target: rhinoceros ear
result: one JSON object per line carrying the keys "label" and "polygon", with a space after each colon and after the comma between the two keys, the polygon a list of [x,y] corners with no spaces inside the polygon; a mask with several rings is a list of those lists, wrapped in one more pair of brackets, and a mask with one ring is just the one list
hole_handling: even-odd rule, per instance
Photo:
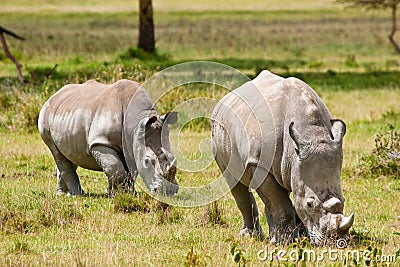
{"label": "rhinoceros ear", "polygon": [[337,119],[333,120],[331,120],[331,125],[332,125],[331,129],[332,137],[335,142],[341,142],[346,132],[346,127],[345,123],[341,120]]}
{"label": "rhinoceros ear", "polygon": [[290,136],[294,142],[296,146],[296,151],[298,155],[304,146],[305,147],[307,144],[307,142],[302,139],[299,133],[294,127],[294,122],[291,122],[289,126],[289,132]]}
{"label": "rhinoceros ear", "polygon": [[169,112],[159,118],[164,122],[162,123],[172,124],[176,123],[178,119],[178,113],[174,111],[170,112]]}
{"label": "rhinoceros ear", "polygon": [[153,123],[157,121],[157,116],[155,115],[149,114],[149,117],[144,117],[146,118],[141,119],[138,125],[137,131],[135,136],[139,139],[141,139],[145,137],[146,129],[147,126],[152,124]]}
{"label": "rhinoceros ear", "polygon": [[152,114],[151,113],[145,123],[145,125],[150,125],[155,122],[157,121],[157,115]]}

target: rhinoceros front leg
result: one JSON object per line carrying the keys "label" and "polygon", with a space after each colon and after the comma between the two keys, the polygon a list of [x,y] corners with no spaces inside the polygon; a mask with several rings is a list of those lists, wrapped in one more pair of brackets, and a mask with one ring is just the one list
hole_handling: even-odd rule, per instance
{"label": "rhinoceros front leg", "polygon": [[296,224],[296,213],[289,197],[289,192],[280,186],[273,176],[269,173],[267,177],[257,190],[258,193],[265,205],[265,211],[270,230],[270,243],[277,243],[286,244],[292,242],[294,238],[299,238],[298,231]]}
{"label": "rhinoceros front leg", "polygon": [[273,244],[277,243],[276,242],[275,236],[276,230],[276,226],[271,213],[268,207],[266,205],[264,210],[267,221],[269,228],[270,243]]}
{"label": "rhinoceros front leg", "polygon": [[133,178],[129,175],[124,163],[121,158],[119,153],[115,150],[109,147],[107,147],[98,145],[91,148],[91,152],[93,156],[106,175],[108,179],[108,187],[107,194],[114,194],[116,190],[121,189],[128,191],[133,191],[134,186],[133,183]]}
{"label": "rhinoceros front leg", "polygon": [[240,230],[240,235],[246,236],[250,236],[260,238],[264,238],[264,234],[260,225],[259,220],[259,214],[256,202],[253,194],[248,187],[243,184],[239,182],[231,189],[232,194],[239,209],[242,215],[243,222],[241,232]]}

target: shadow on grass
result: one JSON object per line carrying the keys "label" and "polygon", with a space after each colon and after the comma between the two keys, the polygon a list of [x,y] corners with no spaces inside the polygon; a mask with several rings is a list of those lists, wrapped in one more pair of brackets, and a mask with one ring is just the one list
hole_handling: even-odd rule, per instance
{"label": "shadow on grass", "polygon": [[345,90],[360,89],[383,88],[395,89],[400,88],[400,71],[395,71],[375,70],[362,72],[358,71],[338,72],[334,70],[321,71],[315,70],[310,70],[299,72],[294,72],[290,70],[294,68],[305,67],[310,63],[300,59],[295,59],[287,61],[256,59],[241,59],[229,58],[227,59],[212,59],[211,61],[219,62],[241,70],[254,70],[254,76],[249,75],[252,79],[256,76],[263,70],[281,69],[283,71],[278,71],[277,74],[283,77],[295,77],[300,79],[307,83],[314,88],[318,90]]}
{"label": "shadow on grass", "polygon": [[[373,70],[361,72],[359,71],[337,72],[334,70],[321,71],[312,69],[300,72],[294,72],[290,69],[306,68],[310,63],[302,59],[282,60],[225,58],[221,59],[216,58],[207,60],[211,62],[218,62],[240,70],[251,70],[254,74],[248,77],[252,79],[264,69],[271,70],[277,70],[275,73],[283,77],[296,77],[307,83],[316,90],[342,90],[349,91],[355,89],[375,89],[379,88],[394,89],[400,88],[400,71]],[[129,60],[119,59],[113,62],[82,63],[77,66],[75,71],[65,71],[60,67],[55,68],[51,66],[47,67],[41,67],[30,69],[32,83],[40,86],[46,80],[59,81],[63,83],[68,79],[75,77],[85,77],[88,79],[98,78],[99,70],[108,68],[122,64],[128,74],[133,66],[138,64],[155,72],[173,65],[190,61],[190,60],[175,61],[164,55],[156,56],[152,55],[148,58],[140,54],[144,59]],[[0,84],[13,83],[18,83],[17,77],[0,77]]]}
{"label": "shadow on grass", "polygon": [[[295,77],[301,79],[315,89],[320,90],[335,90],[372,89],[381,88],[396,89],[400,88],[400,71],[373,70],[361,72],[357,70],[356,71],[338,72],[334,70],[320,71],[311,69],[306,71],[298,72],[291,71],[291,69],[306,68],[311,63],[301,59],[283,60],[253,59],[247,59],[227,58],[221,59],[216,58],[207,60],[211,62],[216,62],[230,66],[239,70],[249,70],[254,71],[254,75],[249,74],[249,78],[254,79],[263,69],[270,70],[278,69],[277,74],[283,77]],[[165,61],[143,61],[142,64],[147,65],[152,68],[163,69],[173,65],[190,61],[177,61],[167,60]],[[124,60],[125,65],[130,63]]]}
{"label": "shadow on grass", "polygon": [[105,193],[97,193],[91,192],[87,192],[82,196],[85,197],[97,199],[109,198],[113,198],[108,195],[110,194]]}

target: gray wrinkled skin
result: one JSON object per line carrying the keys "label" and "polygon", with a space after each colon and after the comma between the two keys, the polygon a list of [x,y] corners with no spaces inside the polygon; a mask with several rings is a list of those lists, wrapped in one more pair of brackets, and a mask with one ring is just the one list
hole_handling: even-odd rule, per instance
{"label": "gray wrinkled skin", "polygon": [[[265,210],[270,232],[271,243],[288,243],[304,234],[308,236],[312,244],[321,245],[332,235],[342,236],[347,233],[354,220],[353,215],[347,217],[343,216],[344,200],[340,183],[340,175],[343,155],[342,150],[342,139],[346,131],[345,124],[339,120],[334,120],[324,103],[308,85],[296,78],[283,78],[264,70],[254,79],[228,94],[217,104],[212,115],[212,130],[213,148],[216,161],[229,185],[243,219],[241,234],[258,237],[264,236],[259,220],[258,209],[251,188],[255,189],[265,204]],[[289,197],[291,191],[293,195],[294,204]]]}
{"label": "gray wrinkled skin", "polygon": [[[120,187],[129,191],[133,191],[133,184],[139,172],[151,191],[164,191],[168,193],[175,193],[177,189],[175,174],[174,158],[170,151],[168,136],[167,124],[176,122],[176,113],[159,116],[152,101],[145,90],[140,88],[140,84],[127,80],[120,80],[113,84],[107,85],[91,80],[81,84],[70,84],[63,87],[44,104],[39,115],[38,126],[42,139],[49,148],[54,158],[57,169],[57,194],[84,195],[76,170],[78,166],[87,169],[97,171],[102,171],[108,176],[108,193],[112,194]],[[164,182],[160,182],[162,176],[176,186],[170,190],[163,190]]]}

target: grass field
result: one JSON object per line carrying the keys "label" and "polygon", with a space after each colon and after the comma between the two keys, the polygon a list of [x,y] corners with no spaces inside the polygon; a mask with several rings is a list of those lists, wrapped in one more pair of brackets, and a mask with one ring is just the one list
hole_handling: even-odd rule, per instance
{"label": "grass field", "polygon": [[[399,266],[399,261],[378,261],[379,257],[400,254],[400,179],[394,177],[366,175],[359,171],[365,168],[362,158],[373,151],[376,134],[387,132],[389,123],[396,130],[400,130],[400,56],[394,52],[387,39],[391,21],[385,11],[369,11],[346,9],[331,1],[268,1],[252,2],[241,0],[230,1],[229,5],[209,0],[190,1],[154,0],[158,54],[140,59],[131,56],[137,37],[137,2],[126,8],[126,1],[24,1],[2,0],[0,6],[0,24],[27,38],[24,42],[7,38],[11,51],[24,66],[23,71],[30,84],[20,85],[13,65],[0,50],[0,266],[235,266],[239,265],[256,266],[272,265],[295,266]],[[35,127],[38,113],[44,101],[66,83],[81,82],[91,78],[104,82],[126,78],[142,82],[164,67],[191,60],[207,60],[221,62],[236,68],[253,78],[261,69],[268,69],[283,76],[296,76],[306,81],[317,91],[335,116],[344,120],[348,130],[344,140],[345,157],[342,178],[346,214],[354,211],[356,219],[352,232],[352,241],[345,251],[376,252],[370,264],[365,258],[341,260],[325,258],[321,263],[309,261],[259,261],[258,251],[266,248],[271,251],[276,248],[263,241],[238,237],[241,224],[240,215],[232,197],[228,194],[212,205],[193,208],[165,207],[141,193],[137,199],[124,195],[109,199],[105,194],[107,183],[105,174],[79,169],[82,185],[88,196],[74,198],[55,195],[56,181],[54,163]],[[199,96],[219,99],[227,92],[220,87],[195,85],[176,89],[161,102],[159,108],[163,113],[183,101]],[[199,158],[198,143],[209,136],[208,121],[200,120],[188,126],[178,141],[184,155],[191,159]],[[208,183],[221,175],[216,165],[212,163],[204,171],[193,173],[178,170],[177,179],[182,186],[195,186]],[[123,212],[120,207],[132,203],[143,209]],[[269,230],[264,215],[261,221],[264,231]],[[313,248],[319,254],[326,248]]]}

